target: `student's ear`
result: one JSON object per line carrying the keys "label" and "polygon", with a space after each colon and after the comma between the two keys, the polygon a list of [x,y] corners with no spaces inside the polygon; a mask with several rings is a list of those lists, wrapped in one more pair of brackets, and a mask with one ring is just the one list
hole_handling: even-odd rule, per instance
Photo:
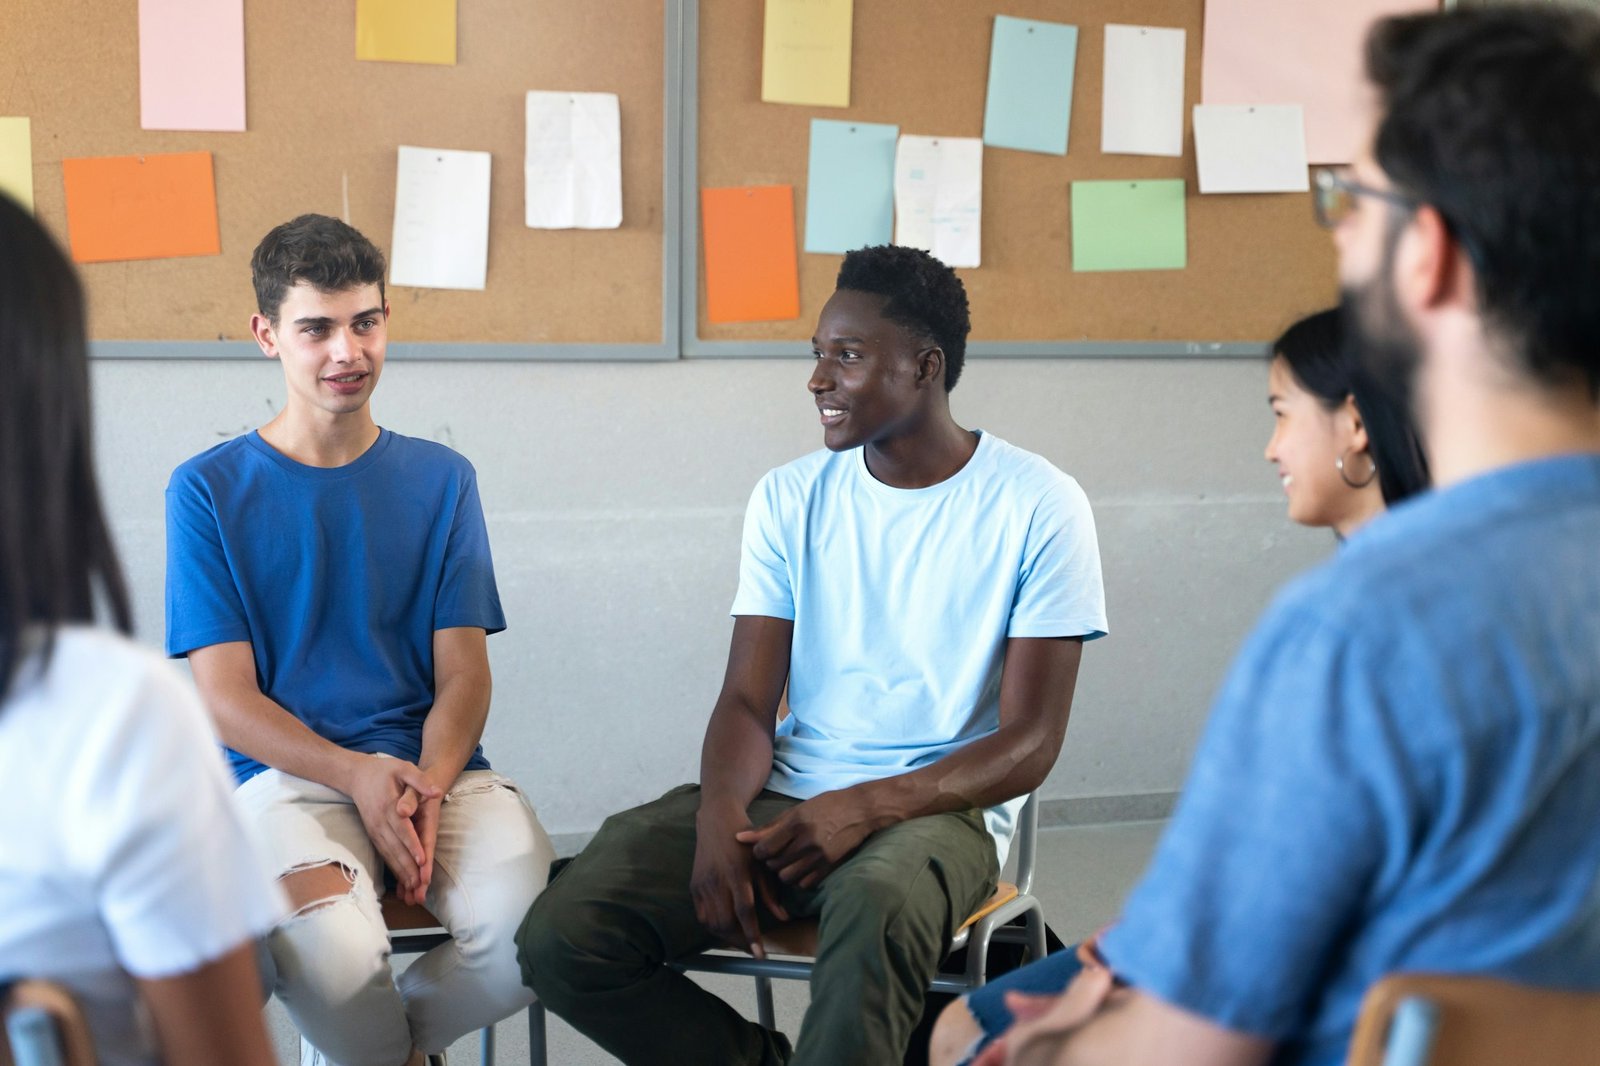
{"label": "student's ear", "polygon": [[391,306],[389,301],[385,300],[383,306],[383,314],[386,321],[390,318],[391,312]]}
{"label": "student's ear", "polygon": [[1348,420],[1349,434],[1349,448],[1357,453],[1370,451],[1370,439],[1359,410],[1353,396],[1347,395],[1340,411],[1340,417]]}
{"label": "student's ear", "polygon": [[935,346],[923,350],[917,354],[918,363],[917,378],[917,386],[937,385],[942,388],[945,368],[945,356],[941,347]]}
{"label": "student's ear", "polygon": [[252,315],[250,326],[252,335],[264,355],[270,358],[276,359],[278,355],[275,326],[267,316],[257,313]]}
{"label": "student's ear", "polygon": [[1422,204],[1414,213],[1409,234],[1409,248],[1398,254],[1396,273],[1404,293],[1415,307],[1429,309],[1446,304],[1475,300],[1475,289],[1470,262],[1464,248],[1440,213],[1432,205]]}

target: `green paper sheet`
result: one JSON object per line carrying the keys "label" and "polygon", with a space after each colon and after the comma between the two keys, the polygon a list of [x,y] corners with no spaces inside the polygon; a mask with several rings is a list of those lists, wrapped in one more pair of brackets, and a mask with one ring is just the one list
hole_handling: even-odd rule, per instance
{"label": "green paper sheet", "polygon": [[1073,271],[1103,271],[1184,269],[1187,264],[1186,239],[1185,180],[1081,181],[1071,183],[1071,220]]}

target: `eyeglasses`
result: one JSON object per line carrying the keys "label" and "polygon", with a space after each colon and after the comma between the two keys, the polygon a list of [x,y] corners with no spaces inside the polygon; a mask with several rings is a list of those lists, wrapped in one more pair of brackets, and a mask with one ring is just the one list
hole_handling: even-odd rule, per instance
{"label": "eyeglasses", "polygon": [[1317,168],[1314,174],[1313,208],[1317,222],[1324,228],[1333,229],[1345,220],[1355,208],[1357,199],[1362,196],[1369,196],[1409,210],[1415,210],[1421,202],[1392,190],[1381,189],[1356,182],[1333,168]]}

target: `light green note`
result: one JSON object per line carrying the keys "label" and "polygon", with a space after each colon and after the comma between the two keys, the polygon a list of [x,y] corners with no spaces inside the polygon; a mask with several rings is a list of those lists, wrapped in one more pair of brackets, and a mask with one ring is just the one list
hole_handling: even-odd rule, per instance
{"label": "light green note", "polygon": [[1101,271],[1183,269],[1187,266],[1186,237],[1185,183],[1184,179],[1129,181],[1080,181],[1071,183],[1071,220],[1073,271]]}

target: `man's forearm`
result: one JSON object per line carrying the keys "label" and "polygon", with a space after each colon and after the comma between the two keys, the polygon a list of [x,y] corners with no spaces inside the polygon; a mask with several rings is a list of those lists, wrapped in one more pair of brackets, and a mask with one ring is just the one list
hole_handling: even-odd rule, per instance
{"label": "man's forearm", "polygon": [[773,749],[772,723],[753,710],[731,701],[720,701],[713,712],[703,744],[701,766],[702,812],[742,819],[749,805],[765,786],[771,772]]}
{"label": "man's forearm", "polygon": [[258,691],[239,691],[211,700],[211,709],[221,740],[229,747],[252,759],[289,774],[326,785],[348,795],[350,790],[349,778],[352,760],[362,757],[320,736],[282,706]]}
{"label": "man's forearm", "polygon": [[481,740],[490,706],[490,688],[487,677],[480,679],[464,676],[449,680],[437,689],[434,703],[424,722],[421,753],[417,765],[438,788],[447,791],[471,758]]}
{"label": "man's forearm", "polygon": [[976,741],[924,768],[855,786],[873,814],[877,829],[919,817],[968,809],[992,807],[1033,791],[1043,783],[1059,752],[1060,740],[1039,729],[1002,730]]}

